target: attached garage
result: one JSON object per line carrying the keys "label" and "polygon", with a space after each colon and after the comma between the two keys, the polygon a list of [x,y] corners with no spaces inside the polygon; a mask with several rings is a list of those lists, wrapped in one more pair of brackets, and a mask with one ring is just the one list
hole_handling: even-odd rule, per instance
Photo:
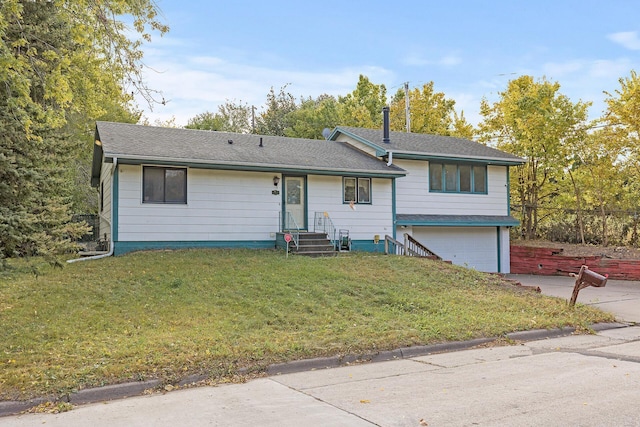
{"label": "attached garage", "polygon": [[397,215],[397,234],[400,239],[406,232],[445,260],[450,261],[454,264],[486,272],[510,273],[509,241],[509,227],[518,224],[513,217],[459,216],[418,215]]}

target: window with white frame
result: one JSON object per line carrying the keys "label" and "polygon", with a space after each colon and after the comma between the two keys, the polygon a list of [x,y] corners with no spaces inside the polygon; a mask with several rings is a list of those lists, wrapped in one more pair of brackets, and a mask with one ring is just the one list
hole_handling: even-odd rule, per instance
{"label": "window with white frame", "polygon": [[371,195],[371,178],[343,177],[343,203],[372,204]]}
{"label": "window with white frame", "polygon": [[156,167],[146,166],[143,169],[143,203],[180,204],[187,204],[187,169],[182,168]]}

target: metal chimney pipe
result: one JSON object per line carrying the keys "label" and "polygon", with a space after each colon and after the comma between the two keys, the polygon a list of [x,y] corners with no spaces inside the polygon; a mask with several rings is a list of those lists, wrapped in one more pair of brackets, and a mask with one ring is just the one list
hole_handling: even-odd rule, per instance
{"label": "metal chimney pipe", "polygon": [[386,107],[383,107],[383,143],[390,143],[390,125],[389,112],[390,110],[388,106],[384,106]]}

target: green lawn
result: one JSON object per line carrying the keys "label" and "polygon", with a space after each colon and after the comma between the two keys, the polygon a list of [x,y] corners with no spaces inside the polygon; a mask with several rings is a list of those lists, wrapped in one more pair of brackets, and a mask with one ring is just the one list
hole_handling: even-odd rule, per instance
{"label": "green lawn", "polygon": [[497,277],[434,261],[413,258],[366,254],[356,254],[327,258],[285,257],[282,252],[242,250],[189,250],[141,253],[65,265],[62,270],[43,264],[35,270],[16,260],[8,262],[12,269],[0,273],[0,400],[18,399],[140,379],[160,378],[169,384],[196,372],[223,381],[244,368],[256,374],[272,363],[329,355],[350,354],[447,341],[496,336],[518,330],[571,326],[587,329],[590,323],[613,320],[611,316],[586,306],[568,307],[566,301],[506,287]]}

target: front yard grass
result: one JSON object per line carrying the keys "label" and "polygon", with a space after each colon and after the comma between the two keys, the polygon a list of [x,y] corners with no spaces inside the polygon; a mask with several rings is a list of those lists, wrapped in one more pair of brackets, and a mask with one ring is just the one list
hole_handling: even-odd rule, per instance
{"label": "front yard grass", "polygon": [[574,326],[586,330],[591,323],[614,320],[610,315],[584,305],[569,308],[566,301],[516,289],[498,277],[431,260],[360,253],[328,258],[288,257],[279,251],[223,250],[186,250],[138,253],[66,265],[63,269],[43,265],[27,268],[18,260],[9,260],[10,269],[0,273],[0,400],[24,399],[36,396],[68,393],[79,389],[135,380],[159,378],[169,385],[190,374],[205,374],[214,380],[225,381],[241,370],[259,374],[268,364],[331,355],[357,354],[406,346],[502,335],[517,330]]}

